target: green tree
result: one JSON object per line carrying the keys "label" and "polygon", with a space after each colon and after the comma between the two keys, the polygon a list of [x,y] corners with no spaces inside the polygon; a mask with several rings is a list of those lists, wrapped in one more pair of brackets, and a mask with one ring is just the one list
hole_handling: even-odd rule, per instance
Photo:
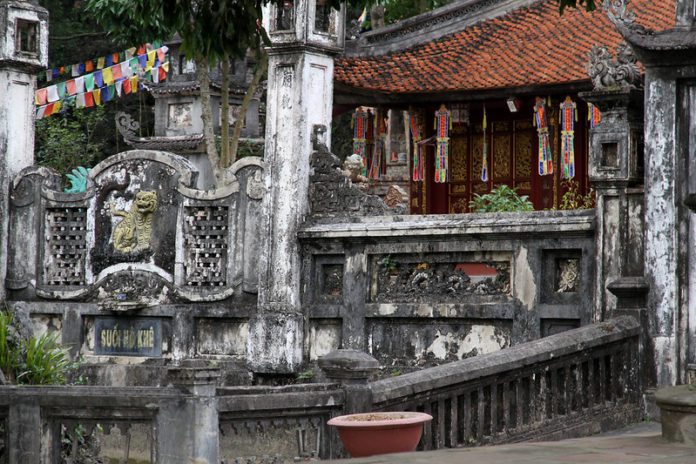
{"label": "green tree", "polygon": [[[259,49],[259,36],[256,23],[261,20],[261,8],[266,0],[171,0],[163,2],[156,0],[87,0],[86,8],[109,33],[116,40],[123,43],[141,43],[155,39],[166,40],[176,31],[182,38],[181,51],[194,60],[197,67],[201,93],[206,150],[217,179],[221,180],[222,170],[232,162],[226,151],[230,140],[223,140],[223,155],[222,160],[217,151],[213,129],[212,112],[210,106],[210,84],[209,67],[221,61],[225,71],[222,105],[223,128],[226,136],[228,126],[228,101],[225,97],[229,90],[229,59],[233,57],[243,57],[249,49]],[[256,72],[263,74],[263,60],[259,60],[261,69]],[[239,115],[238,124],[242,123],[243,115]],[[258,84],[259,78],[252,81]]]}

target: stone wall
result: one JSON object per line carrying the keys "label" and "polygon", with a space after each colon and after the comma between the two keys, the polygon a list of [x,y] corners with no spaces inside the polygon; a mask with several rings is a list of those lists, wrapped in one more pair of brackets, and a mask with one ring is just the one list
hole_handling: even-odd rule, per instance
{"label": "stone wall", "polygon": [[[28,314],[38,331],[60,331],[62,342],[95,362],[127,355],[129,364],[149,358],[183,359],[196,356],[217,357],[244,362],[248,320],[256,305],[259,207],[264,194],[262,161],[257,158],[244,158],[230,168],[232,182],[216,190],[203,191],[194,189],[196,172],[185,159],[165,152],[138,150],[114,155],[91,170],[86,191],[76,195],[61,192],[57,173],[43,168],[27,168],[15,179],[11,193],[10,238],[7,286],[9,307]],[[104,380],[117,385],[128,381],[118,376]]]}
{"label": "stone wall", "polygon": [[300,233],[303,252],[303,304],[308,314],[309,326],[306,332],[305,358],[313,360],[339,347],[366,351],[378,359],[387,374],[426,367],[490,352],[590,323],[595,317],[591,291],[594,277],[594,216],[592,211],[436,216],[383,216],[345,219],[343,223],[336,218],[306,226]]}

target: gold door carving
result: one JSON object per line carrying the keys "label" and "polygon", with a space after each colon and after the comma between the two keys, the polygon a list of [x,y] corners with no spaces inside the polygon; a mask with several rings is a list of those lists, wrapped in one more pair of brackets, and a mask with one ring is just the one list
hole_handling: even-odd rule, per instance
{"label": "gold door carving", "polygon": [[494,180],[498,181],[500,179],[509,178],[511,174],[510,166],[511,150],[510,136],[507,132],[503,134],[497,134],[493,136],[493,172]]}

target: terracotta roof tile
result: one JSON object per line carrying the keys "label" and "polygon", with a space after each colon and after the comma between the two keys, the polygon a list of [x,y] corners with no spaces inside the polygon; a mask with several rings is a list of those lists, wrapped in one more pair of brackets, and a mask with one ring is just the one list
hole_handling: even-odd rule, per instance
{"label": "terracotta roof tile", "polygon": [[[595,45],[607,45],[613,50],[621,41],[621,37],[602,11],[588,12],[570,9],[559,16],[557,2],[543,1],[530,6],[518,9],[503,16],[485,21],[461,31],[413,48],[383,56],[363,57],[342,57],[335,62],[335,81],[351,87],[393,93],[421,93],[464,90],[477,90],[525,86],[548,85],[589,80],[586,69],[588,52]],[[634,0],[629,6],[635,13],[639,24],[649,29],[658,31],[674,28],[676,0]]]}

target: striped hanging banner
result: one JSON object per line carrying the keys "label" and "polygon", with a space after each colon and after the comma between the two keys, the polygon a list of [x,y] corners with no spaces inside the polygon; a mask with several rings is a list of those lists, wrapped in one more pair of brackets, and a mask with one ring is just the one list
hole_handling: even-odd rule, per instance
{"label": "striped hanging banner", "polygon": [[596,106],[591,103],[588,103],[588,117],[590,128],[595,128],[601,121],[601,115],[600,111]]}
{"label": "striped hanging banner", "polygon": [[560,104],[561,137],[562,145],[562,174],[564,179],[571,179],[575,176],[574,141],[574,125],[577,120],[577,105],[568,95],[563,103]]}
{"label": "striped hanging banner", "polygon": [[435,114],[436,145],[435,168],[435,172],[434,179],[436,183],[444,183],[448,181],[448,166],[449,144],[449,135],[452,125],[451,113],[447,109],[443,103]]}
{"label": "striped hanging banner", "polygon": [[375,113],[374,122],[374,145],[368,178],[377,180],[381,179],[386,173],[386,142],[387,134],[386,117],[383,110],[377,109]]}
{"label": "striped hanging banner", "polygon": [[425,180],[425,148],[418,143],[422,140],[422,119],[421,114],[412,110],[409,113],[409,123],[413,144],[413,165],[412,180],[415,182],[419,182]]}
{"label": "striped hanging banner", "polygon": [[483,119],[482,123],[483,137],[482,158],[481,179],[482,182],[488,182],[488,144],[486,135],[487,127],[487,115],[485,106],[484,104],[483,111]]}
{"label": "striped hanging banner", "polygon": [[363,107],[358,107],[353,115],[352,124],[354,132],[353,147],[353,154],[357,154],[361,157],[363,164],[363,170],[362,175],[366,175],[367,169],[367,134],[369,114]]}
{"label": "striped hanging banner", "polygon": [[553,161],[552,150],[550,142],[546,106],[543,98],[537,97],[534,109],[535,113],[535,118],[534,122],[537,128],[539,143],[538,153],[539,171],[540,176],[553,174]]}

